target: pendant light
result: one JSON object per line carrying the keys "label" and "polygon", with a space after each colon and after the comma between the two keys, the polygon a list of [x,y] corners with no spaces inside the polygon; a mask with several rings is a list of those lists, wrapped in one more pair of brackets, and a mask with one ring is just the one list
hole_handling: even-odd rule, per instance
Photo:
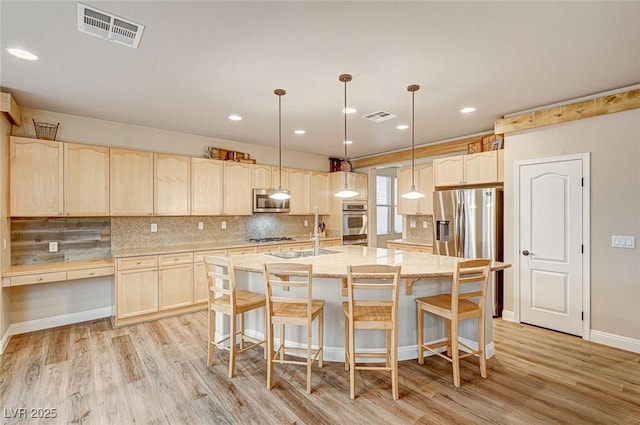
{"label": "pendant light", "polygon": [[[344,137],[343,141],[344,147],[344,161],[345,165],[348,164],[347,147],[348,143],[347,134],[347,82],[350,82],[352,80],[352,76],[349,74],[343,74],[339,76],[339,81],[344,82]],[[348,184],[347,173],[350,171],[345,171],[344,178],[344,188],[339,192],[335,194],[336,197],[343,198],[350,198],[359,195],[357,191],[348,188]]]}
{"label": "pendant light", "polygon": [[408,199],[421,199],[425,195],[416,190],[415,185],[415,92],[420,89],[420,85],[411,85],[407,87],[408,91],[412,93],[412,152],[411,162],[412,172],[412,184],[410,190],[402,195],[403,198]]}
{"label": "pendant light", "polygon": [[275,89],[274,94],[278,96],[279,123],[278,125],[279,129],[279,143],[278,147],[279,151],[279,184],[278,189],[270,194],[269,197],[276,200],[284,200],[292,198],[289,191],[282,188],[282,166],[281,129],[281,97],[287,93],[284,89]]}

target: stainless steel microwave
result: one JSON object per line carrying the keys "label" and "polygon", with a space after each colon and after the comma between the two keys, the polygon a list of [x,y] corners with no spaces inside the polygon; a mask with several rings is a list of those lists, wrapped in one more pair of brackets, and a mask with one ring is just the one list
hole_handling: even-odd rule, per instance
{"label": "stainless steel microwave", "polygon": [[265,189],[253,189],[253,212],[258,213],[285,213],[289,212],[289,199],[283,200],[277,200],[269,197],[273,190]]}

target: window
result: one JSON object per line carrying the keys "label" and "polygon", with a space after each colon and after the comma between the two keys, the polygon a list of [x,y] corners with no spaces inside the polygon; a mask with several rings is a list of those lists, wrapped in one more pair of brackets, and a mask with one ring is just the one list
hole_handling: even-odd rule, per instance
{"label": "window", "polygon": [[383,235],[402,232],[402,217],[397,214],[397,178],[383,175],[376,175],[376,201],[377,223],[377,235]]}

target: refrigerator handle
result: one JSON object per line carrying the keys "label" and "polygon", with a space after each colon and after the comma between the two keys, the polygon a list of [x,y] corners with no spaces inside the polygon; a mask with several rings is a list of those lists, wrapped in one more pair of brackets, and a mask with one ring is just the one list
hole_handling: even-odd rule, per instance
{"label": "refrigerator handle", "polygon": [[456,244],[457,244],[456,251],[456,257],[462,257],[464,250],[465,237],[464,236],[465,223],[465,219],[463,199],[460,199],[457,206],[457,218],[458,216],[456,233],[457,237]]}

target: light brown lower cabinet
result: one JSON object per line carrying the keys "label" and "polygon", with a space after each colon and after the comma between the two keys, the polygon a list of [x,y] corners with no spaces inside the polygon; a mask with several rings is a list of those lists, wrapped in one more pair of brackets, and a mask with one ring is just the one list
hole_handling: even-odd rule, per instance
{"label": "light brown lower cabinet", "polygon": [[117,294],[116,319],[121,319],[151,313],[158,311],[158,268],[143,268],[139,269],[124,270],[117,272]]}
{"label": "light brown lower cabinet", "polygon": [[215,250],[202,252],[196,252],[194,255],[193,271],[194,293],[194,304],[196,304],[208,302],[208,287],[205,269],[203,261],[203,257],[209,255],[214,256],[225,257],[227,254],[227,250],[223,249],[221,250]]}
{"label": "light brown lower cabinet", "polygon": [[433,248],[432,246],[413,244],[408,243],[392,242],[387,242],[387,249],[392,250],[397,250],[409,252],[417,252],[428,253],[433,254]]}
{"label": "light brown lower cabinet", "polygon": [[186,253],[159,255],[158,291],[159,293],[159,310],[167,310],[192,305],[194,301],[193,268],[193,253],[190,252]]}

